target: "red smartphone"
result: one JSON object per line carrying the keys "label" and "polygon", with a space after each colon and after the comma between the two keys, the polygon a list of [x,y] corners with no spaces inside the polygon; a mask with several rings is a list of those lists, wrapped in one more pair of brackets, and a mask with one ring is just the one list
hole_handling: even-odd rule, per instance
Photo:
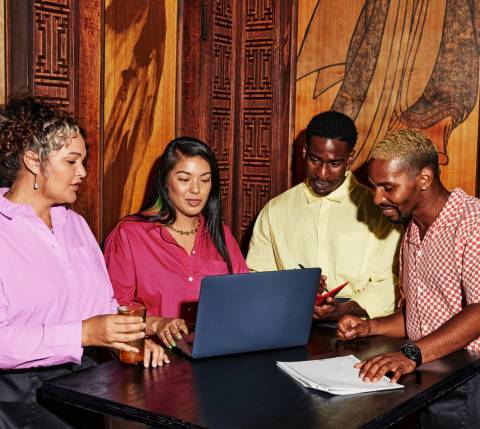
{"label": "red smartphone", "polygon": [[342,284],[330,291],[322,295],[318,294],[316,298],[315,305],[316,306],[322,305],[326,298],[336,296],[345,286],[349,284],[349,281],[346,281],[346,282]]}

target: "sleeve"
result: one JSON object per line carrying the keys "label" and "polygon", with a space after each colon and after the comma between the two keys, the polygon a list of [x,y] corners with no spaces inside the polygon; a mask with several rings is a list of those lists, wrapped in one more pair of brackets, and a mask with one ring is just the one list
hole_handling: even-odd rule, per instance
{"label": "sleeve", "polygon": [[136,282],[136,276],[135,263],[129,238],[128,230],[120,222],[109,235],[106,240],[104,250],[104,254],[106,265],[116,300],[121,304],[125,304],[130,302],[135,298]]}
{"label": "sleeve", "polygon": [[99,263],[101,266],[105,277],[105,281],[103,285],[105,297],[105,301],[103,310],[101,314],[116,314],[118,306],[117,300],[115,299],[113,290],[109,274],[106,267],[104,256],[98,243],[90,228],[84,218],[80,216],[83,222],[88,241],[90,245],[94,250]]}
{"label": "sleeve", "polygon": [[372,256],[370,273],[367,285],[364,289],[353,296],[352,299],[364,309],[368,314],[370,318],[382,317],[393,313],[398,296],[398,269],[399,247],[401,235],[401,229],[390,224],[383,218],[381,223],[383,231],[377,234],[378,244],[376,253]]}
{"label": "sleeve", "polygon": [[76,322],[48,325],[39,323],[35,324],[19,324],[9,321],[7,317],[8,311],[8,299],[5,295],[3,284],[0,279],[1,292],[0,297],[0,369],[17,369],[41,366],[57,365],[69,362],[80,363],[83,352],[81,345],[81,334],[82,326],[81,322]]}
{"label": "sleeve", "polygon": [[274,253],[269,220],[269,204],[267,204],[261,211],[256,221],[250,243],[246,261],[248,266],[251,271],[274,271],[278,269]]}
{"label": "sleeve", "polygon": [[235,274],[240,273],[244,273],[248,272],[248,268],[244,258],[237,242],[233,236],[229,228],[224,224],[224,232],[226,244],[227,249],[231,260],[233,272]]}

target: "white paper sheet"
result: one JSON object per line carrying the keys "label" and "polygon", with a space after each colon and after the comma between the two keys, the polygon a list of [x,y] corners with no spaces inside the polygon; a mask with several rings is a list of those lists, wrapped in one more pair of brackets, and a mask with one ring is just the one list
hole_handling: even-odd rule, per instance
{"label": "white paper sheet", "polygon": [[359,370],[353,366],[360,361],[353,355],[328,359],[293,362],[277,362],[277,366],[295,379],[304,386],[337,395],[344,395],[385,390],[399,389],[405,387],[397,383],[391,383],[387,377],[383,377],[376,383],[368,383],[359,378]]}

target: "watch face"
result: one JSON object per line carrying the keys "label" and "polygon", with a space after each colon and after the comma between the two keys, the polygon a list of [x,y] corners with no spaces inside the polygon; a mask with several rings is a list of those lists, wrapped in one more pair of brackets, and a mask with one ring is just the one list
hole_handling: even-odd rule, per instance
{"label": "watch face", "polygon": [[416,362],[417,366],[421,364],[421,353],[419,347],[414,344],[405,344],[401,349],[405,356],[412,360]]}
{"label": "watch face", "polygon": [[404,347],[404,352],[410,356],[414,357],[419,355],[419,352],[418,347],[412,344],[406,344]]}

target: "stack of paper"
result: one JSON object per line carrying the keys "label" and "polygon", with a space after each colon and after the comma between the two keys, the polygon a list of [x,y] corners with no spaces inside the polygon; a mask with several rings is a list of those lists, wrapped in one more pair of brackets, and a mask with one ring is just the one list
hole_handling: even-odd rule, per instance
{"label": "stack of paper", "polygon": [[328,359],[292,362],[277,362],[278,367],[294,378],[304,386],[337,395],[344,395],[360,393],[403,388],[403,385],[392,383],[386,376],[375,383],[368,383],[359,378],[359,370],[353,366],[360,361],[354,356],[349,356]]}

